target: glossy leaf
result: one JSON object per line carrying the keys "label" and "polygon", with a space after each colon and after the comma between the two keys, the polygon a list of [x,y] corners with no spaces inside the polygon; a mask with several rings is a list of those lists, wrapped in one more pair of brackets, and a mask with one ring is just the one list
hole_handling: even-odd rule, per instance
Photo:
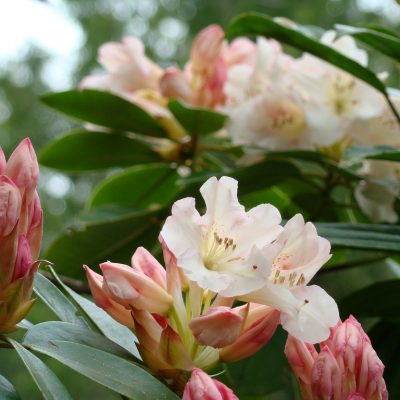
{"label": "glossy leaf", "polygon": [[191,136],[203,136],[217,131],[223,128],[227,117],[226,115],[207,109],[197,108],[193,108],[183,104],[175,100],[173,100],[168,103],[168,108],[179,122]]}
{"label": "glossy leaf", "polygon": [[257,13],[246,13],[235,18],[231,23],[226,30],[226,36],[230,39],[245,35],[256,36],[258,35],[276,39],[283,43],[287,44],[296,48],[314,55],[348,72],[358,78],[364,81],[375,88],[383,94],[396,117],[400,121],[400,117],[388,96],[386,88],[379,78],[370,70],[366,68],[332,48],[319,42],[311,37],[306,35],[297,29],[290,28],[275,21],[269,16]]}
{"label": "glossy leaf", "polygon": [[17,342],[11,339],[8,340],[12,345],[25,365],[43,396],[44,400],[73,400],[61,382],[53,372],[36,356]]}
{"label": "glossy leaf", "polygon": [[0,376],[0,399],[3,400],[20,400],[20,398],[18,394],[12,384],[5,378],[1,375]]}
{"label": "glossy leaf", "polygon": [[140,141],[128,137],[122,134],[105,132],[92,132],[83,130],[70,133],[58,138],[49,144],[41,151],[39,160],[42,165],[64,171],[81,171],[102,169],[120,166],[131,166],[137,164],[143,164],[151,162],[156,162],[161,160],[157,153],[153,152],[147,145]]}
{"label": "glossy leaf", "polygon": [[372,29],[365,28],[361,28],[338,24],[334,26],[340,33],[353,36],[354,37],[361,42],[378,51],[381,53],[386,55],[397,61],[400,61],[400,38],[394,36],[390,34]]}
{"label": "glossy leaf", "polygon": [[361,162],[364,159],[370,159],[392,161],[400,162],[400,152],[397,148],[390,146],[384,145],[379,146],[371,147],[359,147],[353,146],[346,149],[344,153],[341,161],[341,165],[345,166]]}
{"label": "glossy leaf", "polygon": [[134,400],[141,399],[175,400],[179,398],[157,379],[140,367],[126,360],[109,353],[81,344],[64,341],[54,340],[49,344],[43,345],[39,343],[29,343],[29,346],[34,350],[55,359],[81,374],[109,388],[114,391]]}
{"label": "glossy leaf", "polygon": [[400,227],[390,225],[368,224],[329,223],[316,223],[319,235],[328,239],[335,246],[347,248],[375,250],[380,250],[396,252],[400,252]]}
{"label": "glossy leaf", "polygon": [[137,208],[150,208],[155,209],[167,206],[175,199],[182,187],[177,182],[179,176],[175,169],[163,164],[153,164],[155,165],[138,166],[128,169],[105,180],[98,185],[89,201],[89,209],[109,204]]}
{"label": "glossy leaf", "polygon": [[88,327],[88,325],[84,319],[79,314],[78,310],[60,290],[56,286],[40,273],[35,275],[34,290],[37,296],[59,317],[61,321],[69,322],[84,327]]}
{"label": "glossy leaf", "polygon": [[134,104],[112,94],[100,91],[85,89],[87,90],[73,90],[46,95],[41,98],[43,102],[47,105],[72,117],[101,126],[122,131],[133,132],[152,136],[165,137],[166,133],[159,123],[146,112],[142,109]]}
{"label": "glossy leaf", "polygon": [[399,318],[400,314],[400,279],[394,280],[379,282],[364,288],[351,294],[342,300],[340,304],[341,313],[345,316],[352,313],[358,317],[376,317]]}
{"label": "glossy leaf", "polygon": [[102,309],[95,304],[84,297],[76,293],[62,282],[52,267],[48,267],[60,288],[73,303],[79,308],[86,319],[96,330],[115,343],[127,350],[138,359],[141,358],[135,344],[137,340],[135,336],[130,329],[117,322]]}
{"label": "glossy leaf", "polygon": [[53,321],[48,321],[36,325],[27,332],[24,338],[24,344],[32,344],[45,347],[50,346],[52,341],[57,340],[83,344],[115,355],[132,361],[132,354],[122,347],[103,336],[86,328],[65,322]]}
{"label": "glossy leaf", "polygon": [[[82,265],[86,264],[92,267],[108,259],[118,262],[125,262],[133,253],[136,248],[141,245],[146,246],[151,248],[153,243],[157,240],[157,234],[152,231],[155,226],[158,230],[158,227],[161,222],[159,212],[147,211],[133,211],[128,214],[121,215],[116,218],[113,214],[99,222],[79,223],[71,227],[53,242],[45,254],[45,258],[52,260],[57,267],[59,274],[82,279],[84,275]],[[150,231],[153,235],[146,236]]]}

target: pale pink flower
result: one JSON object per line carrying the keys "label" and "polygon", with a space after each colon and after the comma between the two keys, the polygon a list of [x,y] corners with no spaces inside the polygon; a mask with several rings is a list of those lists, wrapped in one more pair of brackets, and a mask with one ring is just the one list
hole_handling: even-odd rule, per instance
{"label": "pale pink flower", "polygon": [[277,209],[271,205],[263,204],[252,209],[247,213],[237,200],[237,180],[223,176],[221,179],[211,178],[201,187],[200,191],[205,201],[207,210],[205,214],[201,216],[195,208],[195,199],[187,198],[177,201],[172,207],[172,216],[168,217],[161,231],[162,238],[166,245],[176,258],[178,267],[182,268],[186,276],[191,280],[196,282],[201,288],[210,290],[223,296],[230,297],[248,293],[261,288],[264,284],[266,270],[270,266],[264,265],[254,268],[254,258],[261,247],[274,241],[281,230],[280,224],[281,218]]}
{"label": "pale pink flower", "polygon": [[238,400],[238,397],[234,395],[233,391],[226,386],[220,382],[212,378],[200,369],[194,368],[192,371],[192,375],[185,387],[183,395],[182,400]]}

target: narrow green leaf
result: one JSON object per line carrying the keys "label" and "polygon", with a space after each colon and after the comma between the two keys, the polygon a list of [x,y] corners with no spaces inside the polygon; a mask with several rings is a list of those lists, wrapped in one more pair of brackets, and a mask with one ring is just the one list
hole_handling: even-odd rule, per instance
{"label": "narrow green leaf", "polygon": [[350,314],[354,314],[358,317],[382,317],[399,319],[400,315],[400,279],[385,281],[376,283],[351,294],[343,299],[340,304],[340,308],[342,315],[346,316]]}
{"label": "narrow green leaf", "polygon": [[334,26],[340,33],[353,36],[359,41],[397,61],[400,61],[400,38],[394,36],[384,32],[376,30],[365,28],[361,28],[338,24]]}
{"label": "narrow green leaf", "polygon": [[29,329],[24,338],[24,344],[28,345],[33,344],[45,347],[50,346],[52,341],[57,340],[83,344],[115,355],[132,361],[132,354],[125,349],[114,342],[101,335],[86,328],[65,322],[53,321],[48,321],[36,325],[30,329]]}
{"label": "narrow green leaf", "polygon": [[120,166],[131,166],[137,164],[141,164],[161,161],[160,156],[151,150],[149,146],[139,141],[118,133],[82,131],[71,132],[59,138],[58,138],[47,145],[40,153],[39,160],[42,165],[64,171],[72,172],[77,171],[95,170]]}
{"label": "narrow green leaf", "polygon": [[303,51],[310,53],[346,71],[377,89],[384,95],[390,107],[398,120],[400,121],[400,117],[396,109],[390,100],[386,89],[384,85],[378,77],[370,70],[364,67],[355,61],[345,56],[334,49],[306,35],[299,30],[287,27],[275,21],[269,16],[257,13],[246,13],[234,18],[226,30],[226,36],[230,39],[245,35],[255,36],[260,35],[275,39]]}
{"label": "narrow green leaf", "polygon": [[152,136],[163,137],[167,136],[161,125],[145,111],[136,105],[121,98],[106,92],[91,90],[71,90],[69,91],[45,95],[41,99],[45,104],[72,117],[98,125],[118,130],[138,133]]}
{"label": "narrow green leaf", "polygon": [[3,400],[20,400],[20,398],[18,394],[13,386],[6,378],[1,375],[0,376],[0,399]]}
{"label": "narrow green leaf", "polygon": [[140,367],[126,360],[109,353],[77,343],[73,343],[64,341],[54,340],[50,344],[42,345],[35,343],[29,343],[30,347],[34,350],[55,359],[79,373],[112,390],[125,396],[129,399],[138,400],[138,399],[147,400],[159,399],[160,400],[175,400],[179,398],[157,379]]}
{"label": "narrow green leaf", "polygon": [[53,372],[36,356],[26,349],[20,344],[12,339],[8,339],[25,365],[43,396],[44,400],[73,400],[61,382]]}
{"label": "narrow green leaf", "polygon": [[154,209],[167,206],[175,199],[182,187],[177,182],[179,176],[175,169],[163,164],[153,164],[155,165],[138,166],[130,168],[103,181],[94,189],[94,193],[89,201],[89,209],[109,204],[112,205],[126,206],[140,209],[150,207]]}
{"label": "narrow green leaf", "polygon": [[176,100],[172,100],[167,104],[169,109],[175,117],[190,135],[194,137],[197,136],[203,136],[217,131],[223,128],[227,117],[226,115],[207,109],[197,108],[193,108],[183,104]]}
{"label": "narrow green leaf", "polygon": [[58,284],[60,288],[77,307],[91,324],[94,327],[106,337],[115,343],[127,350],[138,359],[142,359],[135,344],[137,340],[135,336],[130,329],[117,322],[102,309],[89,300],[78,294],[71,289],[62,282],[54,270],[49,265],[48,268]]}
{"label": "narrow green leaf", "polygon": [[34,286],[34,290],[38,297],[59,317],[61,321],[69,322],[84,327],[88,327],[88,325],[85,321],[79,314],[77,309],[59,289],[51,282],[40,273],[35,275]]}

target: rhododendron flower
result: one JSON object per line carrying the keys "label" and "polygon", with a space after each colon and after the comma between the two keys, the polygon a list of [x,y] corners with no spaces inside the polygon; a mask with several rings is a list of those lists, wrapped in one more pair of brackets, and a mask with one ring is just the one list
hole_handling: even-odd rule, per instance
{"label": "rhododendron flower", "polygon": [[332,329],[328,340],[320,344],[321,350],[319,354],[314,347],[289,335],[285,349],[285,353],[294,373],[298,378],[301,390],[305,399],[314,400],[324,399],[329,400],[363,400],[386,400],[388,395],[383,377],[384,366],[374,350],[368,337],[356,319],[351,316],[344,322],[339,322],[337,326]]}
{"label": "rhododendron flower", "polygon": [[201,216],[196,209],[194,198],[187,198],[177,201],[173,206],[171,216],[167,218],[161,232],[161,236],[166,245],[176,258],[178,267],[182,268],[186,276],[203,288],[227,297],[237,296],[257,290],[264,285],[264,279],[268,265],[264,264],[256,267],[254,259],[258,257],[259,249],[275,240],[282,228],[279,224],[281,220],[280,214],[274,206],[266,204],[257,206],[246,213],[244,207],[239,204],[237,197],[237,180],[223,176],[219,181],[213,176],[201,187],[200,191],[205,201],[207,210],[205,214]]}
{"label": "rhododendron flower", "polygon": [[[315,285],[306,286],[318,270],[330,257],[330,245],[327,240],[318,236],[315,227],[309,222],[305,224],[302,216],[298,214],[287,222],[283,231],[273,243],[264,247],[263,251],[265,258],[260,257],[258,261],[262,264],[269,265],[268,278],[264,287],[255,292],[239,297],[243,300],[269,305],[281,311],[281,322],[284,329],[297,338],[313,343],[325,340],[329,335],[329,328],[336,325],[339,319],[338,309],[334,300],[321,288]],[[272,265],[268,261],[274,253]]]}
{"label": "rhododendron flower", "polygon": [[238,397],[234,395],[233,391],[226,386],[220,382],[212,378],[207,374],[200,369],[194,368],[190,379],[186,385],[184,391],[183,395],[182,400],[238,400]]}
{"label": "rhododendron flower", "polygon": [[39,169],[34,149],[29,139],[25,139],[17,146],[7,162],[0,147],[0,333],[8,333],[16,329],[16,325],[25,317],[35,301],[30,299],[32,290],[34,276],[38,266],[36,259],[39,253],[42,235],[42,212],[38,195],[36,191],[39,175]]}

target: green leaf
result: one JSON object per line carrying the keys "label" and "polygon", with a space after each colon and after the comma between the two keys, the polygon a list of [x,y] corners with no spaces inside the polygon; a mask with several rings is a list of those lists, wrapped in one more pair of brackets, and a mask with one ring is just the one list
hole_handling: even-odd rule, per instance
{"label": "green leaf", "polygon": [[84,297],[76,293],[62,282],[54,270],[49,265],[48,268],[58,284],[60,288],[65,294],[80,310],[85,317],[97,331],[102,333],[103,335],[127,350],[138,359],[141,359],[140,355],[136,347],[135,343],[137,340],[135,336],[130,329],[117,322],[102,309]]}
{"label": "green leaf", "polygon": [[170,205],[182,188],[177,182],[179,176],[175,169],[163,164],[153,164],[155,165],[138,166],[130,168],[103,181],[94,189],[94,193],[89,201],[89,209],[110,204],[135,208],[148,208],[157,209]]}
{"label": "green leaf", "polygon": [[353,36],[359,41],[397,61],[400,61],[400,38],[382,31],[375,30],[371,29],[354,27],[345,25],[338,24],[334,26],[340,33]]}
{"label": "green leaf", "polygon": [[234,18],[226,30],[226,35],[228,39],[233,39],[237,37],[246,35],[255,36],[260,35],[275,39],[303,51],[310,53],[346,71],[377,89],[384,95],[390,107],[400,122],[400,117],[396,109],[390,100],[386,89],[384,85],[378,77],[370,70],[364,67],[357,62],[345,56],[334,49],[306,35],[298,30],[282,25],[266,15],[255,13],[247,13]]}
{"label": "green leaf", "polygon": [[319,235],[328,239],[335,246],[347,248],[375,250],[382,250],[390,252],[400,252],[400,227],[390,225],[378,224],[359,224],[337,223],[317,223],[316,225]]}
{"label": "green leaf", "polygon": [[88,325],[85,321],[79,314],[77,309],[59,289],[51,282],[40,273],[37,273],[34,282],[34,290],[38,297],[59,317],[61,321],[69,322],[84,327],[88,327]]}
{"label": "green leaf", "polygon": [[64,171],[72,172],[77,171],[95,170],[119,166],[131,166],[137,164],[141,164],[161,161],[161,158],[146,145],[142,142],[118,133],[82,131],[84,130],[70,133],[58,138],[46,146],[40,153],[39,160],[42,165]]}
{"label": "green leaf", "polygon": [[53,372],[36,356],[26,349],[21,344],[11,339],[7,339],[12,345],[27,368],[32,377],[43,396],[44,400],[73,400],[61,382]]}
{"label": "green leaf", "polygon": [[98,222],[80,223],[70,228],[55,240],[48,249],[44,257],[52,261],[57,267],[57,269],[60,274],[76,278],[83,278],[84,274],[82,266],[85,264],[92,266],[96,265],[108,259],[118,262],[125,262],[139,245],[146,246],[150,244],[150,249],[157,238],[156,233],[153,231],[158,229],[162,219],[160,219],[160,212],[152,211],[132,211],[131,213],[120,216],[116,218],[111,214],[109,219]]}
{"label": "green leaf", "polygon": [[203,136],[217,131],[223,128],[227,117],[226,115],[207,109],[197,108],[193,108],[183,104],[175,100],[173,100],[168,103],[168,108],[179,122],[191,136],[195,137],[198,136]]}
{"label": "green leaf", "polygon": [[5,378],[1,375],[0,376],[0,399],[3,400],[20,400],[20,398],[18,394],[12,384]]}
{"label": "green leaf", "polygon": [[383,145],[372,147],[362,147],[352,146],[346,149],[342,157],[341,165],[346,166],[358,163],[365,159],[370,159],[392,161],[400,162],[400,151],[396,148],[391,146]]}
{"label": "green leaf", "polygon": [[30,329],[29,329],[24,338],[24,344],[31,344],[38,345],[43,347],[50,346],[52,341],[57,340],[83,344],[115,355],[132,361],[132,354],[122,347],[103,336],[86,328],[65,322],[53,321],[48,321],[36,325]]}
{"label": "green leaf", "polygon": [[347,316],[349,314],[353,314],[359,317],[374,317],[399,318],[400,314],[400,279],[396,279],[396,280],[384,281],[376,283],[351,294],[343,299],[340,305],[340,309],[343,316]]}
{"label": "green leaf", "polygon": [[72,117],[98,125],[118,130],[160,137],[166,137],[167,135],[163,128],[157,121],[141,108],[130,102],[121,98],[106,92],[91,90],[71,90],[63,92],[45,95],[41,99],[45,104]]}
{"label": "green leaf", "polygon": [[29,343],[29,346],[34,350],[55,359],[81,374],[109,388],[114,391],[134,400],[141,399],[175,400],[179,398],[157,379],[140,367],[124,359],[98,349],[92,348],[86,345],[64,341],[55,340],[45,345],[38,343]]}

